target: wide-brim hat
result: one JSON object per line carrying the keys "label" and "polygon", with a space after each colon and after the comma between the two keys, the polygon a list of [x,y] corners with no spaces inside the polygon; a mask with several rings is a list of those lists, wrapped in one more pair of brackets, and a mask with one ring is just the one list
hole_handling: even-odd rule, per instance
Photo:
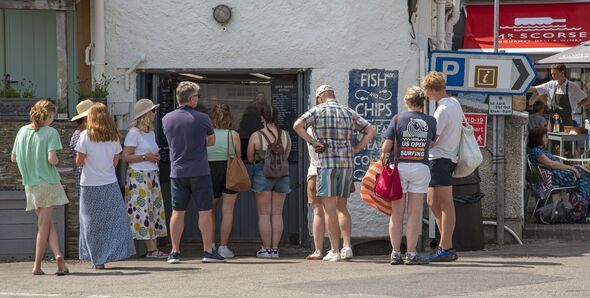
{"label": "wide-brim hat", "polygon": [[145,98],[139,100],[135,103],[134,110],[134,115],[135,115],[133,120],[135,120],[139,118],[153,109],[157,108],[160,104],[155,105],[150,99]]}
{"label": "wide-brim hat", "polygon": [[585,164],[581,167],[581,168],[587,172],[590,173],[590,162],[589,162]]}
{"label": "wide-brim hat", "polygon": [[82,101],[76,105],[76,110],[78,114],[71,119],[70,121],[75,121],[82,118],[87,117],[90,109],[94,103],[90,100],[88,99],[83,101]]}
{"label": "wide-brim hat", "polygon": [[316,90],[315,94],[316,98],[322,93],[328,91],[334,91],[333,87],[329,85],[320,85]]}

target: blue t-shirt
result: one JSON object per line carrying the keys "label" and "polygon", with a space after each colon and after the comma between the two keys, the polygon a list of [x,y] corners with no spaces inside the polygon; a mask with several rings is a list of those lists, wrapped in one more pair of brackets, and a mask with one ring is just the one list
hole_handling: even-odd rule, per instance
{"label": "blue t-shirt", "polygon": [[[397,123],[397,135],[398,151],[397,149],[398,162],[420,162],[428,165],[429,147],[429,141],[434,141],[436,137],[436,119],[421,112],[405,112],[398,114],[399,119]],[[383,135],[385,139],[394,140],[394,131],[396,124],[396,117],[394,116],[389,126]]]}
{"label": "blue t-shirt", "polygon": [[182,106],[165,115],[162,121],[163,131],[167,139],[169,145],[171,165],[170,178],[195,177],[211,174],[207,159],[207,137],[214,134],[211,122],[208,115],[197,111],[188,106]]}

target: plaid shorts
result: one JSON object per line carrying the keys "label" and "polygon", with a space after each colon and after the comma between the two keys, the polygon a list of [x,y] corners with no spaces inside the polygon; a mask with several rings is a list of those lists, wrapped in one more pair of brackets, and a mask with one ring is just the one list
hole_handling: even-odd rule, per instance
{"label": "plaid shorts", "polygon": [[320,168],[318,170],[317,191],[316,195],[320,197],[338,197],[347,198],[350,196],[352,180],[352,176],[353,168],[334,168],[330,169]]}

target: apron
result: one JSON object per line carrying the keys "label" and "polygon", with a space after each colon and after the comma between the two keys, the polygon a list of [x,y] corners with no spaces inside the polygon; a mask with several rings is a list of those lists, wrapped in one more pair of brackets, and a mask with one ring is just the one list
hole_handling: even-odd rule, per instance
{"label": "apron", "polygon": [[572,108],[569,99],[568,89],[569,85],[569,81],[566,80],[566,85],[565,94],[556,94],[557,89],[557,85],[555,86],[553,96],[553,108],[560,117],[561,121],[560,131],[564,131],[563,126],[573,126],[572,113]]}

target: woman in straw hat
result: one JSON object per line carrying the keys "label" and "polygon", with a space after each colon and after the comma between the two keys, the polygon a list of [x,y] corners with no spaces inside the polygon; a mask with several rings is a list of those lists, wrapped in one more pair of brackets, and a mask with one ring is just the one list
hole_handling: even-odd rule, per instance
{"label": "woman in straw hat", "polygon": [[[75,120],[78,125],[76,129],[73,133],[70,140],[70,148],[74,156],[76,156],[76,152],[75,148],[77,144],[79,139],[80,133],[86,129],[86,118],[88,114],[90,107],[94,104],[91,100],[87,99],[77,104],[76,109],[78,114],[71,119],[72,123]],[[80,179],[82,168],[80,167],[74,167],[75,174],[76,188],[79,195],[80,187]]]}
{"label": "woman in straw hat", "polygon": [[146,258],[165,258],[169,256],[157,248],[157,237],[167,237],[166,219],[159,178],[158,163],[160,159],[158,146],[153,129],[153,123],[158,105],[154,105],[150,99],[142,99],[137,101],[134,108],[135,116],[124,142],[123,158],[129,165],[125,189],[125,195],[129,219],[131,223],[131,229],[134,239],[145,241],[148,252]]}
{"label": "woman in straw hat", "polygon": [[30,110],[30,117],[31,123],[20,128],[16,136],[11,155],[12,162],[16,162],[22,177],[22,184],[24,185],[27,202],[26,211],[34,210],[38,218],[38,227],[34,266],[32,271],[33,275],[43,275],[41,264],[45,253],[45,249],[48,241],[55,256],[57,264],[57,275],[65,275],[69,272],[60,249],[56,230],[52,222],[52,212],[54,206],[67,204],[68,200],[60,181],[61,179],[56,167],[58,163],[57,150],[61,150],[62,146],[58,131],[50,126],[53,121],[56,110],[55,106],[51,101],[44,99],[37,102]]}
{"label": "woman in straw hat", "polygon": [[76,148],[77,154],[75,163],[83,168],[80,183],[80,225],[79,258],[83,260],[90,260],[96,269],[105,269],[105,263],[125,259],[135,254],[135,248],[129,227],[130,223],[126,215],[126,210],[118,182],[115,168],[119,161],[119,155],[122,150],[119,140],[119,131],[105,104],[95,103],[89,110],[87,118],[87,129],[81,133]]}

